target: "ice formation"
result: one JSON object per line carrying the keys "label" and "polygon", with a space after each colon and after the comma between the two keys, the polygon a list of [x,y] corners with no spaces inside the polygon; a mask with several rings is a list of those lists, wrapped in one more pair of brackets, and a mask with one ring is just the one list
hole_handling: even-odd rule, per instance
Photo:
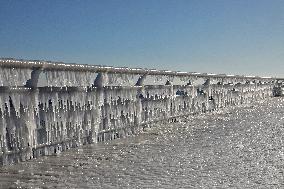
{"label": "ice formation", "polygon": [[24,86],[26,83],[29,78],[30,80],[32,70],[30,69],[22,68],[24,69],[8,68],[4,67],[0,69],[0,86]]}
{"label": "ice formation", "polygon": [[[42,69],[47,85],[31,88],[26,87],[27,80],[31,79],[32,68],[12,68],[2,67],[0,71],[0,80],[1,84],[0,95],[0,141],[1,151],[0,160],[4,164],[14,161],[21,161],[43,155],[58,153],[72,147],[83,144],[123,137],[136,132],[141,128],[158,121],[166,121],[177,117],[195,113],[200,113],[217,109],[246,103],[272,96],[274,84],[270,82],[246,82],[247,78],[241,79],[219,77],[207,81],[208,77],[200,78],[190,75],[156,74],[152,75],[145,73],[140,74],[128,72],[99,72],[70,69]],[[136,85],[139,77],[144,79]],[[95,80],[100,81],[95,84]]]}
{"label": "ice formation", "polygon": [[46,77],[48,87],[49,86],[59,87],[72,86],[80,86],[86,88],[92,85],[96,77],[96,73],[92,72],[82,71],[57,71],[55,70],[49,71],[50,70],[44,72],[44,73]]}
{"label": "ice formation", "polygon": [[107,82],[106,84],[110,86],[131,86],[135,85],[135,84],[138,79],[139,75],[135,74],[118,73],[107,73]]}

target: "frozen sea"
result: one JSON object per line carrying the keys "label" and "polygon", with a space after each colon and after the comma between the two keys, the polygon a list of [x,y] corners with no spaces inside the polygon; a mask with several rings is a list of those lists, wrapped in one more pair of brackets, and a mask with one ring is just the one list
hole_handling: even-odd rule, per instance
{"label": "frozen sea", "polygon": [[178,122],[165,125],[155,125],[139,135],[113,141],[84,146],[64,152],[56,156],[48,156],[25,162],[0,168],[0,188],[132,188],[236,188],[284,188],[284,98],[271,98],[261,102],[239,107],[230,108],[220,111],[187,117],[182,119]]}

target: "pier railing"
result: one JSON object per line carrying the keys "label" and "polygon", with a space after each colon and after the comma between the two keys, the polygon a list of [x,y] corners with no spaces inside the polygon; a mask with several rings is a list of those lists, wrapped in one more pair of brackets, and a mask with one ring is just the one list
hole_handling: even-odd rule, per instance
{"label": "pier railing", "polygon": [[123,137],[137,133],[145,127],[157,122],[175,121],[177,117],[197,113],[211,111],[233,105],[246,104],[269,97],[273,96],[275,87],[280,85],[284,79],[279,78],[217,74],[210,74],[191,72],[176,72],[163,70],[123,68],[118,68],[106,66],[84,65],[80,64],[67,64],[58,62],[5,59],[0,59],[0,155],[1,163],[5,164],[17,161],[22,161],[44,155],[56,154],[69,148],[84,144],[113,139]]}

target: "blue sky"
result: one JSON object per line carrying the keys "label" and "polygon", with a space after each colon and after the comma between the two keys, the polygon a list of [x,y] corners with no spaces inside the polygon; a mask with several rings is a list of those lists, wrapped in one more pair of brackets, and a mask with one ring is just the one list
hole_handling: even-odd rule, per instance
{"label": "blue sky", "polygon": [[0,57],[9,57],[29,59],[39,59],[90,64],[149,68],[218,73],[223,73],[268,76],[279,76],[284,77],[284,0],[278,0],[80,0],[0,0]]}

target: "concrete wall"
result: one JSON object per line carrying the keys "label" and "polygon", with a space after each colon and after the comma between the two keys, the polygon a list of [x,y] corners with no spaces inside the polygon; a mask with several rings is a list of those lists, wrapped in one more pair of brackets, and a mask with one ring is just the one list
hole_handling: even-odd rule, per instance
{"label": "concrete wall", "polygon": [[0,59],[0,161],[2,165],[34,158],[44,155],[57,154],[67,149],[85,144],[114,139],[138,133],[145,127],[157,122],[165,123],[169,121],[173,121],[180,116],[211,111],[229,106],[235,106],[241,104],[246,104],[272,96],[276,80],[282,80],[278,78],[271,78],[219,75],[163,71],[139,69],[117,68],[97,66],[55,63],[50,62]]}

